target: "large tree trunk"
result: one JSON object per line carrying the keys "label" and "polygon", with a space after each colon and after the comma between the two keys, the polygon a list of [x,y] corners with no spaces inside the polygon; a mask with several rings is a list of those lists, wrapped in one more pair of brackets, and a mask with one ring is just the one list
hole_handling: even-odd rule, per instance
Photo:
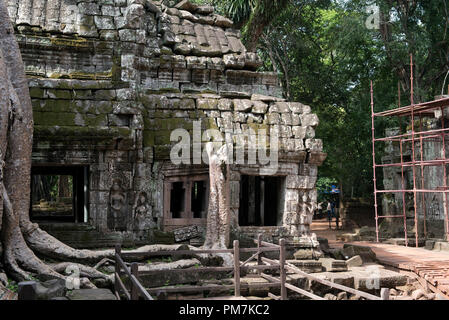
{"label": "large tree trunk", "polygon": [[[229,244],[230,232],[230,219],[229,196],[229,165],[226,163],[228,158],[228,148],[224,144],[218,151],[214,150],[213,143],[207,143],[206,148],[209,158],[210,191],[207,224],[206,239],[203,247],[206,249],[227,249]],[[231,254],[217,254],[224,259],[224,265],[232,265],[233,261]]]}
{"label": "large tree trunk", "polygon": [[[66,262],[79,262],[92,264],[106,258],[114,258],[114,250],[93,251],[87,250],[76,250],[66,245],[40,229],[38,225],[31,222],[29,217],[30,201],[31,159],[33,135],[33,118],[31,100],[22,58],[4,0],[0,0],[0,174],[0,243],[3,248],[3,265],[10,276],[17,281],[29,280],[31,275],[42,280],[53,278],[66,278],[63,274],[68,265],[77,266],[82,275],[94,279],[102,278],[109,282],[113,280],[109,275],[103,275],[92,267]],[[152,252],[162,250],[166,247],[154,245],[141,248],[138,252]],[[50,265],[43,262],[41,256],[65,262]]]}
{"label": "large tree trunk", "polygon": [[30,95],[21,55],[8,14],[4,1],[0,0],[0,145],[0,203],[3,208],[0,212],[0,228],[4,265],[11,276],[17,280],[24,280],[29,278],[29,272],[44,279],[51,278],[62,278],[63,276],[44,263],[35,255],[34,251],[42,255],[63,260],[93,261],[113,256],[112,250],[95,252],[84,250],[76,250],[67,246],[43,231],[29,220],[30,196],[31,159],[33,133],[33,119]]}

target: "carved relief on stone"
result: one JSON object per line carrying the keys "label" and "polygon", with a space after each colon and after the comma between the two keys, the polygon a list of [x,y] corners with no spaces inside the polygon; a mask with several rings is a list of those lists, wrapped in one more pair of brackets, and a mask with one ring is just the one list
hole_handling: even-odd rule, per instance
{"label": "carved relief on stone", "polygon": [[152,208],[148,200],[148,196],[146,192],[143,191],[138,194],[136,200],[133,219],[132,223],[133,225],[133,230],[138,231],[142,231],[150,229],[154,227],[154,223],[152,220]]}
{"label": "carved relief on stone", "polygon": [[108,219],[108,229],[116,231],[126,231],[127,221],[127,208],[128,210],[127,201],[127,197],[126,192],[123,188],[121,179],[114,179],[112,185],[110,193],[110,205]]}

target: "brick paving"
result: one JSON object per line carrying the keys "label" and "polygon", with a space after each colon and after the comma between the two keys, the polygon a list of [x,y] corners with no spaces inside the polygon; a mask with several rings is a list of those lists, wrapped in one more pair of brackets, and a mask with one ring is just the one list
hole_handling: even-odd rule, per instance
{"label": "brick paving", "polygon": [[[449,252],[440,252],[427,250],[423,248],[407,247],[388,244],[367,242],[353,242],[352,244],[370,247],[375,253],[380,263],[417,274],[421,278],[426,280],[432,285],[447,295],[449,295]],[[335,248],[342,248],[346,242],[336,241],[336,235],[338,231],[334,230],[329,230],[328,225],[325,221],[315,221],[312,225],[312,232],[314,232],[320,237],[328,238],[330,247]],[[335,229],[335,223],[331,226]]]}

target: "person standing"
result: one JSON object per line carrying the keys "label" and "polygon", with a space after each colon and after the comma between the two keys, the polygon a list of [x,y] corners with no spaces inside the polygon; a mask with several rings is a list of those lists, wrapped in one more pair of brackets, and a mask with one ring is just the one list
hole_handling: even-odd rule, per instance
{"label": "person standing", "polygon": [[340,227],[339,226],[340,214],[339,210],[340,204],[339,206],[339,201],[337,201],[335,205],[335,210],[336,226],[336,227],[338,231]]}
{"label": "person standing", "polygon": [[329,229],[333,229],[331,228],[332,216],[332,206],[330,201],[328,201],[327,210],[328,219],[329,225]]}

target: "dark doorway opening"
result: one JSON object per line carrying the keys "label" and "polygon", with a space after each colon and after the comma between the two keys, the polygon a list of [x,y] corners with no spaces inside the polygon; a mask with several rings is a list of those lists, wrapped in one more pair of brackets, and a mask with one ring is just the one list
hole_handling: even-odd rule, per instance
{"label": "dark doorway opening", "polygon": [[280,222],[279,220],[282,216],[283,206],[282,208],[283,200],[282,202],[283,193],[282,191],[285,178],[281,177],[270,177],[248,176],[242,175],[240,185],[239,226],[278,226]]}
{"label": "dark doorway opening", "polygon": [[172,186],[170,196],[170,206],[171,218],[176,219],[178,219],[182,217],[185,210],[185,205],[184,207],[185,199],[185,191],[184,184],[181,180],[180,182],[176,182],[172,183]]}
{"label": "dark doorway opening", "polygon": [[207,214],[206,200],[207,198],[207,186],[206,181],[192,181],[191,200],[191,209],[193,214],[193,218],[199,219],[206,218]]}
{"label": "dark doorway opening", "polygon": [[88,186],[87,179],[88,167],[48,167],[32,167],[31,190],[31,199],[30,218],[34,221],[65,222],[77,222],[82,223],[87,221],[87,208]]}

